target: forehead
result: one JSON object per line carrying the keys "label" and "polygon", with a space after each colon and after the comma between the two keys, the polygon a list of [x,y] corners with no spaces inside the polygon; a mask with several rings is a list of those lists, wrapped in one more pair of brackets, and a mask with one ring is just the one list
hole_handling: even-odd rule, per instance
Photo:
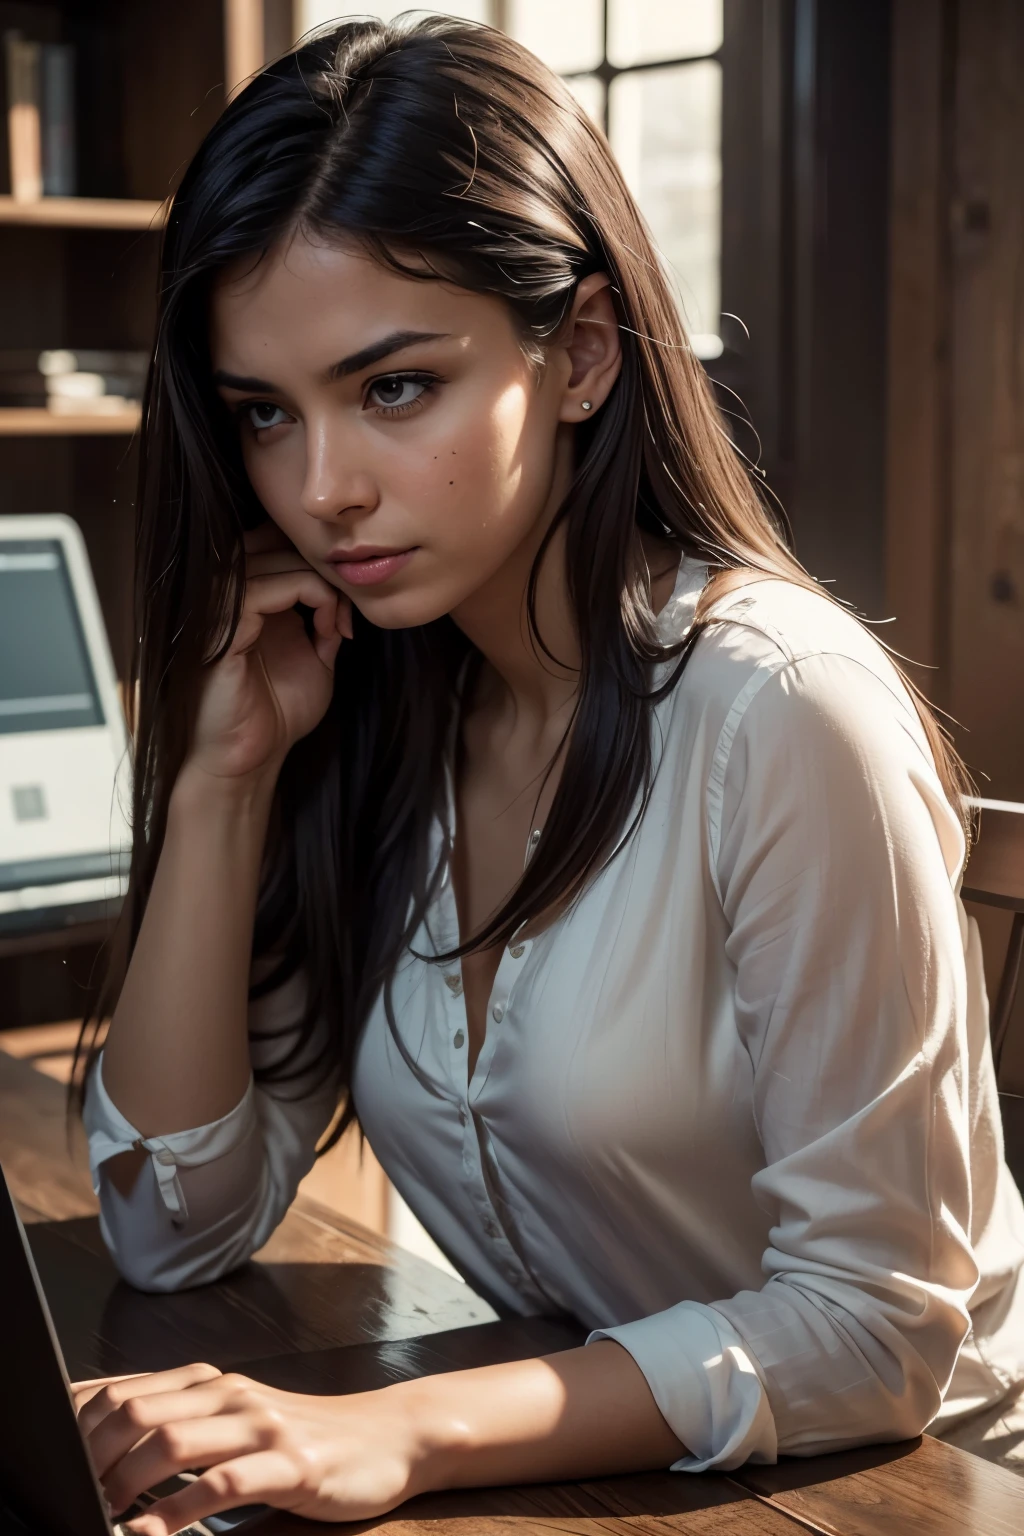
{"label": "forehead", "polygon": [[356,244],[319,244],[300,235],[269,250],[262,259],[240,258],[216,278],[210,296],[210,338],[214,367],[276,352],[333,357],[350,354],[391,331],[416,330],[459,335],[512,326],[505,304],[491,296],[475,294],[446,282],[405,277],[387,268]]}

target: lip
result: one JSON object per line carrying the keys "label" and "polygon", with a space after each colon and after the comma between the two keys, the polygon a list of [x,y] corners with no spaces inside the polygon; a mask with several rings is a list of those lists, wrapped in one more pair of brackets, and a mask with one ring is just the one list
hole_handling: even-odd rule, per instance
{"label": "lip", "polygon": [[327,558],[327,563],[333,566],[342,580],[352,585],[365,586],[379,584],[389,579],[405,566],[415,552],[415,547],[399,552],[374,546],[357,546],[351,549],[334,551]]}

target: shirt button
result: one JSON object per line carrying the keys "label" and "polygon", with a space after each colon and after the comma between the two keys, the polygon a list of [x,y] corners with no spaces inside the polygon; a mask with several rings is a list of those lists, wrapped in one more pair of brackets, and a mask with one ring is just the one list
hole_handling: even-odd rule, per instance
{"label": "shirt button", "polygon": [[484,1229],[487,1235],[492,1238],[497,1238],[500,1234],[500,1230],[496,1222],[490,1218],[484,1220]]}
{"label": "shirt button", "polygon": [[175,1161],[174,1154],[168,1150],[161,1150],[155,1154],[157,1162],[165,1166],[173,1165]]}
{"label": "shirt button", "polygon": [[444,978],[446,984],[451,992],[456,996],[460,995],[462,991],[462,977],[458,974],[446,974]]}
{"label": "shirt button", "polygon": [[466,1125],[468,1116],[465,1107],[460,1105],[458,1113],[460,1124],[464,1126]]}
{"label": "shirt button", "polygon": [[521,943],[510,946],[509,954],[515,959],[518,959],[522,957],[525,951],[525,945]]}
{"label": "shirt button", "polygon": [[504,1015],[504,1006],[500,1003],[496,1003],[492,1009],[492,1017],[494,1021],[500,1023]]}
{"label": "shirt button", "polygon": [[465,1037],[464,1032],[460,1029],[455,1033],[453,1040],[454,1048],[459,1049],[465,1044]]}

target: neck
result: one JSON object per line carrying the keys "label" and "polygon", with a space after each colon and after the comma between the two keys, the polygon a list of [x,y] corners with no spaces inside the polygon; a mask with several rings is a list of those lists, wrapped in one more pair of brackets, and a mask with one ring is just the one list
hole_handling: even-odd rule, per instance
{"label": "neck", "polygon": [[[528,581],[540,547],[568,489],[572,471],[572,444],[570,439],[559,453],[546,507],[529,534],[495,574],[452,612],[451,617],[484,658],[485,668],[480,694],[511,710],[513,721],[540,731],[557,719],[564,721],[577,694],[581,664],[580,645],[568,589],[565,524],[558,526],[549,542],[539,571],[535,597],[536,634],[531,630],[527,610]],[[658,613],[673,591],[679,563],[678,549],[641,534],[641,546],[650,571],[652,608]]]}

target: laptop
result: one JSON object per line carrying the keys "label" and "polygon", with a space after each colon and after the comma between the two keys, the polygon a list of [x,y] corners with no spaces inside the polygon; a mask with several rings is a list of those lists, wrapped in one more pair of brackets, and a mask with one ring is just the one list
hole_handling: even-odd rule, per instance
{"label": "laptop", "polygon": [[116,677],[84,542],[76,522],[62,514],[0,516],[0,936],[47,931],[115,915],[126,884],[131,835],[124,814],[128,743]]}
{"label": "laptop", "polygon": [[[0,1528],[6,1536],[120,1536],[123,1527],[111,1525],[84,1440],[79,1431],[67,1371],[25,1232],[0,1167],[0,1292],[4,1329],[3,1413],[0,1428]],[[188,1527],[184,1536],[214,1536],[246,1526],[270,1512],[263,1506],[250,1506],[214,1516]],[[143,1512],[157,1495],[149,1493],[121,1518],[128,1519]],[[164,1495],[188,1477],[160,1485]]]}

